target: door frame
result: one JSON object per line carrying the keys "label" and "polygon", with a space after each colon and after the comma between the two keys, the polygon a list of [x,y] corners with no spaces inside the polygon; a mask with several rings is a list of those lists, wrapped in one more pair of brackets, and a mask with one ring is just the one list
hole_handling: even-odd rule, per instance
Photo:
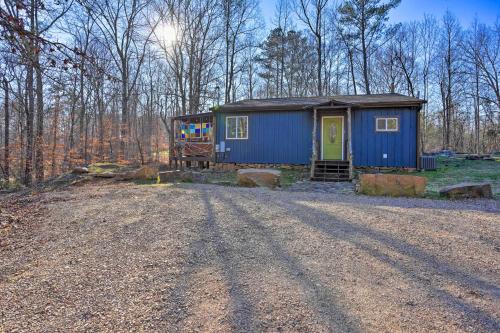
{"label": "door frame", "polygon": [[344,116],[322,116],[321,119],[321,129],[320,133],[321,147],[321,160],[325,159],[323,157],[324,152],[323,149],[323,141],[324,119],[327,118],[341,118],[342,128],[342,155],[341,160],[344,160],[344,141],[345,131],[344,120]]}

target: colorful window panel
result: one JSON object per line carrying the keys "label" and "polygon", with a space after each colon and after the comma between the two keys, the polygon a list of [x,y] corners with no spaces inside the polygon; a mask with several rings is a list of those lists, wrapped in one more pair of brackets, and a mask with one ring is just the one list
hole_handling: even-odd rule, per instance
{"label": "colorful window panel", "polygon": [[202,123],[202,137],[204,142],[210,141],[211,127],[211,123]]}
{"label": "colorful window panel", "polygon": [[179,133],[179,137],[180,141],[187,141],[185,140],[189,138],[189,135],[187,129],[187,125],[185,123],[181,123],[180,126]]}
{"label": "colorful window panel", "polygon": [[201,124],[199,123],[195,123],[197,124],[191,124],[193,125],[192,129],[193,127],[192,133],[191,131],[193,138],[199,139],[200,137],[201,139]]}
{"label": "colorful window panel", "polygon": [[177,141],[201,142],[209,142],[212,130],[210,122],[196,123],[190,123],[184,122],[180,124],[178,131],[175,134]]}

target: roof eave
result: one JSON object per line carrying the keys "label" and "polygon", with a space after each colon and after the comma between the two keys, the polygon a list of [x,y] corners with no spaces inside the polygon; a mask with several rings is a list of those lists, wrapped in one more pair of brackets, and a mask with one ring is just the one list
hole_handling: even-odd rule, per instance
{"label": "roof eave", "polygon": [[404,107],[419,107],[428,102],[424,101],[408,101],[406,102],[393,102],[371,103],[362,103],[354,104],[353,107],[362,108],[380,108],[393,107],[397,108]]}
{"label": "roof eave", "polygon": [[193,114],[185,115],[173,116],[169,118],[173,118],[175,120],[184,120],[196,118],[210,117],[213,116],[213,112],[204,112],[206,113]]}
{"label": "roof eave", "polygon": [[305,108],[305,106],[301,105],[283,105],[281,106],[237,106],[225,107],[221,106],[216,112],[221,112],[219,111],[228,112],[234,112],[257,111],[286,111],[301,110]]}
{"label": "roof eave", "polygon": [[312,109],[316,108],[332,106],[333,107],[352,107],[353,105],[354,104],[343,102],[342,102],[335,100],[330,100],[329,102],[314,104],[316,105],[308,105],[303,107],[303,109]]}
{"label": "roof eave", "polygon": [[397,107],[420,107],[428,101],[417,99],[412,101],[386,102],[364,103],[349,103],[336,100],[331,100],[327,102],[312,104],[274,105],[276,106],[253,106],[237,105],[213,107],[209,110],[216,112],[220,111],[227,112],[265,111],[288,111],[309,110],[318,107],[326,107],[330,106],[335,107],[367,108]]}

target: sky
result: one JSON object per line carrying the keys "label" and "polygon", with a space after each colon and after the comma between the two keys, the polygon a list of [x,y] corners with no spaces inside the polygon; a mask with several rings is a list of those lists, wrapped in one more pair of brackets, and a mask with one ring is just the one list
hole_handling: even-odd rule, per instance
{"label": "sky", "polygon": [[[431,14],[438,18],[442,17],[448,8],[455,16],[456,16],[464,27],[469,26],[476,16],[482,22],[488,24],[494,23],[497,17],[500,17],[500,0],[402,0],[401,4],[395,9],[390,12],[390,23],[406,22],[423,18],[424,14]],[[261,7],[263,16],[265,17],[267,26],[271,28],[271,22],[274,15],[275,5],[278,0],[261,0]]]}

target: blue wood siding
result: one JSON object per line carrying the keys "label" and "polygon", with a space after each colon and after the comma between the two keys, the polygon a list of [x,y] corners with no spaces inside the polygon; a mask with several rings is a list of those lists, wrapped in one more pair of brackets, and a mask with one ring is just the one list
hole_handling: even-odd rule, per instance
{"label": "blue wood siding", "polygon": [[[310,160],[312,152],[312,116],[310,111],[280,111],[246,112],[228,113],[220,111],[216,113],[216,143],[225,142],[225,147],[229,149],[224,160],[219,160],[220,162],[239,163],[258,163],[281,164],[310,164]],[[225,132],[226,128],[225,123],[227,116],[248,116],[248,139],[238,140],[225,139]]]}
{"label": "blue wood siding", "polygon": [[[416,168],[416,154],[417,144],[416,140],[417,112],[413,109],[401,109],[372,109],[356,110],[352,112],[352,125],[353,129],[352,138],[353,156],[354,154],[353,165],[359,167],[367,166],[374,167],[405,167]],[[384,116],[395,117],[399,117],[399,132],[376,132],[375,127],[375,118]],[[387,154],[387,158],[383,158],[383,154]]]}
{"label": "blue wood siding", "polygon": [[[219,158],[219,162],[238,163],[300,164],[309,164],[312,153],[312,130],[313,116],[311,111],[273,111],[228,113],[219,111],[216,115],[216,143],[225,142],[225,147],[230,149],[223,160]],[[352,129],[353,165],[359,167],[403,167],[416,168],[416,138],[417,113],[415,109],[400,108],[390,109],[372,109],[352,110]],[[225,124],[226,116],[239,116],[248,116],[248,139],[240,140],[225,139]],[[399,132],[375,132],[375,118],[384,116],[391,117],[399,117]],[[321,115],[343,115],[339,112],[331,113],[325,113],[318,114],[318,141],[320,137]],[[347,140],[347,126],[345,122],[345,140]],[[320,140],[317,149],[321,149]],[[382,157],[387,153],[387,158]]]}

